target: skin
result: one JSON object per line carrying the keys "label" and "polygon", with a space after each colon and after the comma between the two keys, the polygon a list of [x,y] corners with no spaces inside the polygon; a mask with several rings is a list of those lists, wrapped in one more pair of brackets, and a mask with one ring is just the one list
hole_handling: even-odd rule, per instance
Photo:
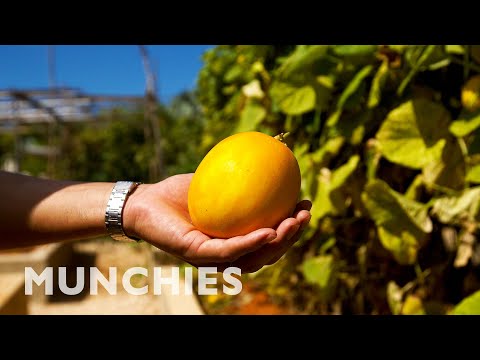
{"label": "skin", "polygon": [[[211,238],[194,227],[189,216],[187,202],[189,185],[193,174],[183,174],[173,176],[154,184],[142,184],[129,196],[125,204],[123,216],[125,233],[130,236],[135,236],[195,266],[216,266],[219,272],[227,267],[234,266],[241,268],[243,273],[253,272],[278,261],[299,238],[310,219],[311,201],[305,200],[299,202],[293,215],[282,221],[277,228],[261,228],[246,235],[223,239]],[[49,180],[0,171],[0,230],[0,249],[10,249],[71,240],[107,236],[104,220],[105,208],[114,183],[100,182],[80,182]]]}

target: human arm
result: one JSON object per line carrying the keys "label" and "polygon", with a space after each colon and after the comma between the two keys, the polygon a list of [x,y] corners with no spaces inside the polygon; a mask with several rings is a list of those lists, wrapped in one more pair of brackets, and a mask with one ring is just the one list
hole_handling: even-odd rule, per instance
{"label": "human arm", "polygon": [[[158,183],[141,185],[130,195],[125,204],[123,216],[125,233],[142,239],[196,266],[214,264],[220,268],[229,264],[238,265],[245,272],[255,271],[282,255],[300,236],[300,228],[306,226],[310,218],[309,209],[311,204],[305,201],[299,203],[295,217],[286,219],[275,229],[266,228],[257,230],[247,235],[228,239],[212,239],[199,231],[191,224],[187,208],[187,194],[192,174],[183,174],[170,177]],[[114,183],[61,181],[43,179],[0,171],[0,249],[12,248],[107,235],[104,221],[105,209]]]}
{"label": "human arm", "polygon": [[0,249],[24,247],[54,242],[93,237],[107,234],[104,221],[105,207],[114,183],[102,182],[82,182],[42,179],[30,176],[0,171]]}

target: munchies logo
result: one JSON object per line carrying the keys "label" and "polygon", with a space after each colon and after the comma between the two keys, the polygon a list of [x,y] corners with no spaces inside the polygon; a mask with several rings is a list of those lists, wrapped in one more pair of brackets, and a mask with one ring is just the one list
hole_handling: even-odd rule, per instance
{"label": "munchies logo", "polygon": [[[172,273],[168,276],[162,275],[162,267],[153,267],[153,295],[161,295],[162,291],[162,285],[167,285],[171,286],[171,294],[176,295],[182,294],[189,295],[193,294],[193,272],[191,267],[185,268],[183,281],[180,280],[180,267],[169,267]],[[32,295],[33,291],[33,283],[39,286],[45,283],[45,295],[53,295],[54,275],[54,271],[53,267],[47,267],[39,274],[31,267],[25,267],[25,295]],[[107,279],[96,267],[89,267],[90,295],[98,295],[98,284],[102,285],[110,295],[117,295],[117,267],[109,267],[109,275]],[[197,290],[199,295],[217,295],[217,287],[210,287],[217,284],[217,277],[211,275],[217,275],[217,267],[199,267],[198,270]],[[68,287],[66,279],[66,267],[58,267],[58,287],[60,291],[67,295],[76,295],[83,291],[85,286],[85,267],[76,267],[76,285],[73,287]],[[133,275],[142,275],[148,278],[148,269],[141,267],[133,267],[124,272],[121,283],[126,292],[132,295],[143,295],[149,293],[149,285],[138,287],[132,286],[131,279]],[[236,295],[240,293],[242,289],[242,284],[240,280],[232,275],[241,275],[241,269],[237,267],[228,267],[223,272],[223,279],[226,284],[222,284],[222,290],[224,294],[231,295]]]}

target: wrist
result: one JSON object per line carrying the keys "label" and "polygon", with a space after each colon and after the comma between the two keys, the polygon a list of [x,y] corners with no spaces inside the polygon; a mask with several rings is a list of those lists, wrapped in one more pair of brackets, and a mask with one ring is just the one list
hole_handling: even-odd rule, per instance
{"label": "wrist", "polygon": [[147,190],[150,185],[148,184],[140,184],[128,197],[125,203],[123,213],[123,229],[126,236],[137,238],[142,238],[141,234],[139,234],[138,229],[138,225],[139,221],[142,217],[143,208],[142,203],[143,193]]}

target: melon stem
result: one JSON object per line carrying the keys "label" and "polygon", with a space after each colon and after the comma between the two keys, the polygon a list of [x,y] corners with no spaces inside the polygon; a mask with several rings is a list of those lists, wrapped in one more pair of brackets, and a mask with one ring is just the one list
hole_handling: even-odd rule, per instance
{"label": "melon stem", "polygon": [[286,146],[288,146],[285,141],[285,139],[290,133],[291,132],[287,132],[285,133],[281,133],[273,137],[283,143]]}

